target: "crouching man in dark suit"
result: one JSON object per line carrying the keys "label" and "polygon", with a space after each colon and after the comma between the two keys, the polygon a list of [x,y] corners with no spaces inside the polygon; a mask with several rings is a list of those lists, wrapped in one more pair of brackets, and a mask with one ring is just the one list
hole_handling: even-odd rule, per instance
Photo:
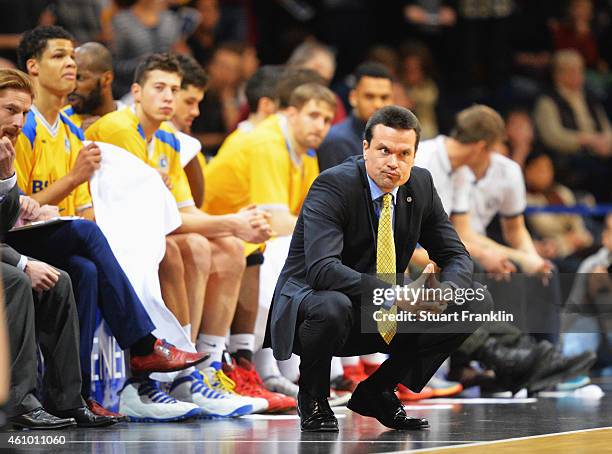
{"label": "crouching man in dark suit", "polygon": [[446,215],[427,170],[412,167],[419,142],[420,126],[416,117],[408,110],[397,106],[387,106],[375,113],[366,124],[362,158],[356,157],[322,173],[313,183],[298,219],[287,260],[277,283],[268,320],[265,345],[271,346],[277,359],[288,359],[292,352],[301,356],[298,404],[302,431],[338,431],[337,421],[327,402],[331,356],[350,356],[379,352],[388,353],[389,357],[374,374],[358,385],[347,407],[361,415],[374,417],[387,427],[403,430],[418,429],[428,426],[427,420],[407,416],[393,389],[401,382],[417,393],[421,390],[445,359],[478,327],[478,323],[446,325],[444,329],[428,329],[401,331],[399,322],[387,318],[371,331],[362,322],[363,311],[372,306],[375,289],[393,288],[389,278],[404,272],[418,241],[441,269],[440,282],[433,276],[433,264],[428,265],[423,275],[410,285],[414,289],[426,287],[450,291],[476,289],[481,297],[459,306],[449,299],[423,297],[424,293],[400,294],[385,298],[382,314],[393,314],[401,312],[443,314],[468,311],[476,314],[488,312],[492,306],[490,296],[484,288],[472,282],[473,263]]}

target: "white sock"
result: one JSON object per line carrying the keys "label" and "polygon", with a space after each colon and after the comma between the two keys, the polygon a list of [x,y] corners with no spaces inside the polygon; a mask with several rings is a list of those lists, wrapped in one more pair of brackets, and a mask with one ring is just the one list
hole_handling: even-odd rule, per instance
{"label": "white sock", "polygon": [[354,366],[359,364],[360,362],[360,357],[358,356],[353,356],[349,357],[343,357],[341,358],[341,362],[343,366]]}
{"label": "white sock", "polygon": [[191,333],[192,335],[191,328],[191,324],[186,324],[186,325],[182,327],[184,331],[188,337],[190,340],[191,338]]}
{"label": "white sock", "polygon": [[196,350],[199,352],[207,353],[211,356],[206,360],[198,365],[198,368],[202,369],[211,366],[212,363],[216,362],[221,363],[222,359],[222,355],[225,347],[225,336],[218,336],[203,334],[197,336],[196,345]]}
{"label": "white sock", "polygon": [[283,376],[295,383],[299,377],[299,370],[300,358],[297,354],[293,354],[288,360],[278,361],[278,367]]}
{"label": "white sock", "polygon": [[330,380],[334,380],[335,378],[343,376],[343,364],[340,357],[332,357],[330,373]]}
{"label": "white sock", "polygon": [[230,353],[234,353],[240,350],[247,350],[253,353],[255,342],[255,334],[232,334],[229,338],[229,343],[228,348]]}
{"label": "white sock", "polygon": [[272,348],[264,348],[255,353],[255,361],[256,369],[261,378],[264,379],[271,376],[280,376],[281,374],[276,360],[273,356]]}

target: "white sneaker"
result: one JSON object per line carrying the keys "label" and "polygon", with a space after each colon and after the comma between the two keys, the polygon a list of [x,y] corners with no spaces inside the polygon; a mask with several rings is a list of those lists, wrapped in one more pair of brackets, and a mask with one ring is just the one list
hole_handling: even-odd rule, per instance
{"label": "white sneaker", "polygon": [[162,391],[158,382],[151,379],[146,379],[142,381],[131,379],[130,378],[121,392],[120,397],[120,401],[119,412],[127,416],[130,421],[139,422],[164,422],[179,421],[202,415],[202,410],[194,403],[178,401]]}
{"label": "white sneaker", "polygon": [[222,394],[212,389],[204,382],[201,372],[195,371],[189,375],[179,378],[174,381],[170,389],[169,394],[177,400],[194,403],[200,407],[204,413],[203,417],[236,417],[251,413],[253,408],[251,404],[246,404],[243,399],[230,394]]}
{"label": "white sneaker", "polygon": [[270,391],[280,393],[292,397],[297,398],[299,387],[294,383],[284,376],[280,375],[270,376],[263,379],[263,383],[264,387]]}
{"label": "white sneaker", "polygon": [[222,395],[228,396],[234,399],[239,399],[245,405],[250,405],[252,408],[252,413],[258,413],[266,411],[269,404],[267,400],[262,398],[257,398],[239,395],[234,391],[235,383],[220,369],[211,366],[200,370],[204,382],[211,388]]}

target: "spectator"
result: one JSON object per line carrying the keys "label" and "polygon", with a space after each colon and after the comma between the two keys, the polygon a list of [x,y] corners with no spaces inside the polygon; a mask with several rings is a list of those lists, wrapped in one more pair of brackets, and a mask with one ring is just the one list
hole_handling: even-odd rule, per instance
{"label": "spectator", "polygon": [[367,54],[367,61],[376,62],[380,63],[387,67],[393,79],[393,103],[410,109],[413,107],[412,101],[408,97],[406,89],[399,80],[400,66],[400,57],[398,52],[389,46],[378,45],[371,48]]}
{"label": "spectator", "polygon": [[611,171],[612,143],[612,129],[603,107],[584,88],[584,66],[582,57],[575,50],[563,50],[554,54],[552,68],[553,86],[549,93],[540,97],[535,108],[534,117],[537,128],[544,144],[557,155],[555,160],[558,166],[560,181],[575,190],[585,190],[590,192],[600,201],[612,201],[612,192],[609,184]]}
{"label": "spectator", "polygon": [[358,66],[355,71],[355,85],[349,95],[349,100],[353,110],[347,119],[333,126],[317,152],[320,170],[322,171],[339,164],[350,156],[359,155],[363,153],[363,139],[362,135],[366,122],[374,112],[383,107],[392,103],[392,87],[391,76],[384,65],[367,62]]}
{"label": "spectator", "polygon": [[5,0],[0,3],[0,57],[7,59],[15,63],[17,62],[16,50],[18,46],[22,33],[36,26],[48,21],[53,16],[49,14],[48,3],[50,2],[43,0]]}
{"label": "spectator", "polygon": [[585,351],[598,351],[600,355],[599,361],[601,366],[609,366],[612,349],[612,341],[611,328],[609,322],[609,309],[612,297],[612,212],[606,216],[604,230],[602,234],[602,247],[598,252],[585,259],[581,264],[575,277],[572,289],[567,303],[572,306],[581,314],[587,314],[583,318],[577,317],[573,320],[573,324],[569,324],[564,335],[564,351],[568,354],[574,354]]}
{"label": "spectator", "polygon": [[428,48],[424,44],[412,42],[404,45],[401,51],[402,58],[401,63],[401,80],[412,103],[412,109],[419,119],[422,129],[422,138],[425,140],[435,137],[438,133],[438,124],[436,111],[439,95],[439,91],[436,82],[432,79],[433,65],[433,60]]}
{"label": "spectator", "polygon": [[482,89],[496,89],[507,75],[510,64],[511,15],[514,9],[514,0],[459,0],[457,10],[459,18],[458,24],[459,59],[460,57],[461,70],[459,74],[462,80],[462,87],[476,89],[473,94],[482,94]]}
{"label": "spectator", "polygon": [[599,71],[608,71],[607,64],[601,59],[597,39],[592,29],[591,23],[593,19],[593,4],[592,0],[571,0],[568,5],[565,20],[560,23],[554,21],[551,25],[551,33],[555,50],[573,49],[580,53],[587,68]]}
{"label": "spectator", "polygon": [[526,101],[533,102],[547,82],[548,73],[553,47],[551,34],[548,29],[551,16],[557,16],[557,4],[561,4],[556,0],[540,0],[535,2],[530,0],[517,0],[517,7],[513,17],[513,28],[520,29],[521,33],[512,34],[513,66],[511,83],[514,98],[518,98],[522,102]]}
{"label": "spectator", "polygon": [[201,15],[201,20],[195,31],[186,42],[190,48],[195,59],[202,65],[206,67],[212,58],[217,41],[216,31],[220,18],[220,14],[218,0],[195,0],[190,3]]}
{"label": "spectator", "polygon": [[120,97],[128,93],[133,80],[133,73],[143,57],[156,52],[165,52],[173,50],[180,45],[181,35],[180,21],[175,12],[169,11],[166,2],[154,0],[137,0],[129,9],[121,10],[112,18],[113,32],[112,50],[114,55],[115,71],[115,95]]}
{"label": "spectator", "polygon": [[57,23],[72,33],[78,43],[82,43],[90,41],[96,41],[102,39],[101,17],[102,11],[107,2],[104,0],[58,0],[56,3],[55,13],[57,18]]}
{"label": "spectator", "polygon": [[454,69],[456,58],[456,37],[457,13],[453,5],[454,1],[444,0],[410,0],[405,2],[404,11],[405,18],[409,25],[406,32],[411,38],[427,43],[433,54],[436,61],[443,61]]}
{"label": "spectator", "polygon": [[[538,213],[528,216],[528,223],[532,231],[539,239],[536,243],[536,247],[541,256],[550,259],[559,259],[574,255],[590,246],[593,241],[592,236],[585,226],[582,217],[576,214],[558,214]],[[555,182],[553,163],[549,155],[543,152],[532,152],[525,161],[525,180],[527,188],[527,201],[530,206],[572,206],[576,204],[575,196],[569,188]],[[560,271],[575,272],[575,268],[570,270],[565,269]]]}
{"label": "spectator", "polygon": [[243,45],[239,43],[225,43],[216,48],[207,70],[209,77],[209,82],[207,94],[200,104],[200,116],[194,119],[191,130],[193,134],[202,144],[204,152],[208,155],[215,156],[225,137],[235,128],[239,120],[239,103],[238,90],[242,80],[242,59]]}
{"label": "spectator", "polygon": [[[336,69],[336,57],[333,51],[329,47],[317,42],[306,41],[295,48],[292,53],[287,62],[287,67],[294,68],[311,69],[318,73],[325,80],[328,87],[333,80]],[[333,122],[335,124],[343,120],[346,116],[346,112],[342,103],[337,96],[336,111]]]}
{"label": "spectator", "polygon": [[522,168],[523,168],[526,157],[530,154],[533,149],[535,136],[533,123],[528,111],[520,108],[509,110],[509,112],[506,116],[506,135],[507,139],[506,146],[505,155],[514,161]]}

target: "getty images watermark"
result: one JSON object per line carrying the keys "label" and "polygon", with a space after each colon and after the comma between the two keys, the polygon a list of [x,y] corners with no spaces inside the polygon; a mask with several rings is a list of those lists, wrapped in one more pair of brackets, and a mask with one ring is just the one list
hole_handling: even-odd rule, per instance
{"label": "getty images watermark", "polygon": [[[475,288],[462,288],[449,286],[436,288],[418,287],[411,285],[397,285],[389,288],[374,288],[372,301],[375,306],[383,306],[388,307],[391,302],[399,306],[398,301],[402,302],[401,306],[409,306],[410,310],[402,309],[395,312],[390,312],[382,307],[372,313],[373,320],[377,322],[384,321],[409,322],[514,322],[514,315],[503,310],[483,312],[457,309],[465,304],[474,302],[476,303],[485,301],[487,290],[486,286]],[[456,306],[454,310],[446,311],[452,305]]]}

